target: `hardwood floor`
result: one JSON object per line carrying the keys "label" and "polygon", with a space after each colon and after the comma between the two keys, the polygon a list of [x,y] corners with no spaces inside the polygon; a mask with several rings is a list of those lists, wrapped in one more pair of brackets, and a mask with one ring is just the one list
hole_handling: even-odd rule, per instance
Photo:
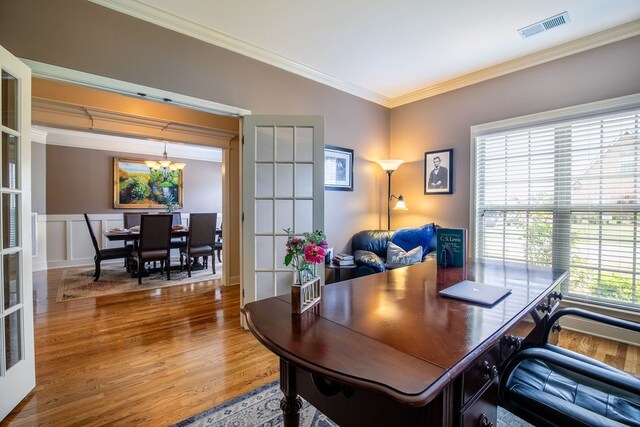
{"label": "hardwood floor", "polygon": [[222,287],[220,280],[105,297],[56,303],[55,299],[62,270],[34,273],[34,316],[37,387],[0,425],[26,425],[85,426],[110,424],[159,426],[174,423],[277,379],[279,366],[277,358],[240,327],[239,286]]}
{"label": "hardwood floor", "polygon": [[[37,387],[0,425],[22,425],[89,426],[105,424],[159,426],[177,422],[272,381],[278,379],[278,359],[240,327],[239,286],[224,287],[217,281],[97,298],[56,303],[55,299],[62,270],[34,273],[34,313]],[[559,344],[637,374],[640,366],[640,348],[563,330]]]}

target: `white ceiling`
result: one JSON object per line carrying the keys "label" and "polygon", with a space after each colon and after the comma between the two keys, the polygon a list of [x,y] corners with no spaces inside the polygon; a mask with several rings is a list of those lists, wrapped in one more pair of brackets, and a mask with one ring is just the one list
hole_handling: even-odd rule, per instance
{"label": "white ceiling", "polygon": [[[91,0],[97,3],[260,60],[384,105],[395,106],[597,46],[640,34],[640,0],[538,0],[534,1],[494,0],[327,0],[323,1],[285,0]],[[516,30],[565,11],[569,13],[570,23],[523,40]]]}

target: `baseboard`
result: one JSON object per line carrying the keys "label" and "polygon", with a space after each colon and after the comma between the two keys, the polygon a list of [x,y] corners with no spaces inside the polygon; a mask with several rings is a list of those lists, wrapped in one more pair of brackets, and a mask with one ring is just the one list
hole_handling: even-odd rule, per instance
{"label": "baseboard", "polygon": [[228,286],[233,285],[239,285],[240,283],[240,277],[238,274],[237,276],[233,276],[229,277],[229,283],[225,284]]}
{"label": "baseboard", "polygon": [[[627,344],[638,346],[640,342],[640,334],[632,331],[607,325],[587,319],[581,318],[574,316],[565,316],[560,319],[560,323],[563,329],[579,332],[585,334],[607,339]],[[565,300],[561,303],[562,307],[569,307],[582,308],[592,311],[611,316],[625,319],[636,322],[640,322],[640,314],[631,312],[618,310],[612,310],[605,307]]]}

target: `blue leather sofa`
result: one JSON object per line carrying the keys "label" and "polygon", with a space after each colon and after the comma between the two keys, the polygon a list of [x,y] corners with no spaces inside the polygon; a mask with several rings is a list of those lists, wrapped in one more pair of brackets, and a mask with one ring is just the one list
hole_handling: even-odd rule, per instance
{"label": "blue leather sofa", "polygon": [[423,248],[423,261],[429,257],[435,256],[436,246],[435,231],[438,227],[433,224],[426,224],[420,227],[410,228],[405,228],[397,230],[364,230],[355,234],[352,239],[352,246],[355,263],[357,267],[356,273],[356,277],[382,272],[386,271],[389,267],[386,264],[387,248],[389,240],[398,244],[406,250],[410,250],[413,244],[420,243]]}

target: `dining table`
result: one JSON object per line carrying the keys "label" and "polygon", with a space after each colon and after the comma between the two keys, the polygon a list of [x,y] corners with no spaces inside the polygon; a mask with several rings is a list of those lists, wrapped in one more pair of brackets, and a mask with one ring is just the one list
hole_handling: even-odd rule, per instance
{"label": "dining table", "polygon": [[[113,228],[108,230],[103,231],[103,235],[110,241],[132,241],[136,248],[136,243],[140,238],[140,234],[139,227],[134,227],[134,229]],[[174,225],[172,227],[171,238],[177,238],[188,237],[188,227]],[[137,277],[137,263],[132,259],[128,259],[126,267],[131,274],[131,277]],[[195,259],[192,265],[191,270],[193,271],[204,268],[204,264]],[[154,270],[148,268],[143,270],[143,276],[148,276],[149,272]],[[222,230],[220,229],[216,229],[216,236],[222,236]],[[177,265],[175,268],[179,268]]]}
{"label": "dining table", "polygon": [[[139,230],[134,230],[114,228],[114,229],[104,231],[103,233],[106,238],[110,241],[136,241],[140,239],[140,234]],[[171,238],[184,237],[188,237],[188,228],[184,227],[176,228],[178,227],[172,227]]]}
{"label": "dining table", "polygon": [[[133,247],[137,248],[137,242],[140,238],[139,226],[132,229],[115,228],[108,230],[104,230],[103,235],[110,241],[126,241],[133,242]],[[188,236],[188,228],[181,226],[172,226],[171,238],[182,238]],[[138,272],[137,262],[132,258],[128,258],[126,262],[126,268],[128,272],[130,272],[132,278],[137,278]],[[147,277],[152,272],[159,271],[159,268],[147,268],[149,267],[143,269],[142,276]],[[192,270],[196,270],[204,267],[195,261]],[[175,268],[179,268],[179,266],[175,266]]]}

